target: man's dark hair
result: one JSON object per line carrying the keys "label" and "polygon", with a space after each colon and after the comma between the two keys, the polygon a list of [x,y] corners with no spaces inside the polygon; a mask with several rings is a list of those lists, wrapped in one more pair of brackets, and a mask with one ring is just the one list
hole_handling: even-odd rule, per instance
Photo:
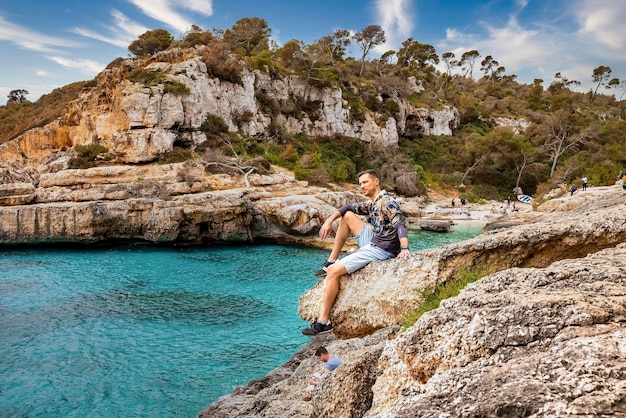
{"label": "man's dark hair", "polygon": [[326,348],[322,346],[321,346],[317,348],[315,352],[315,356],[318,357],[321,355],[326,354],[328,354],[328,352]]}
{"label": "man's dark hair", "polygon": [[373,177],[374,178],[380,179],[380,178],[378,174],[375,170],[371,169],[367,169],[362,171],[357,174],[357,178],[359,178],[363,175],[367,174]]}

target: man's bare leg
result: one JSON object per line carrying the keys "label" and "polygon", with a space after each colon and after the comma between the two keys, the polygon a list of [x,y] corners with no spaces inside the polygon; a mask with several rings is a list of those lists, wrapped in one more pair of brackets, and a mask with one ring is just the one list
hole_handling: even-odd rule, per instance
{"label": "man's bare leg", "polygon": [[318,321],[322,323],[327,323],[330,317],[330,313],[334,304],[337,295],[339,290],[339,280],[342,275],[348,274],[342,261],[338,261],[328,267],[327,274],[325,280],[323,302]]}
{"label": "man's bare leg", "polygon": [[[325,280],[325,284],[323,302],[318,321],[323,323],[327,323],[339,289],[339,280],[342,275],[348,274],[342,261],[339,261],[327,267],[327,272]],[[352,212],[346,212],[342,218],[337,230],[329,261],[336,261],[346,241],[351,235],[356,236],[361,232],[365,224],[363,220]]]}
{"label": "man's bare leg", "polygon": [[363,220],[352,212],[347,211],[341,219],[334,239],[333,246],[330,256],[328,258],[329,261],[336,261],[346,241],[351,235],[356,236],[360,233],[365,223]]}

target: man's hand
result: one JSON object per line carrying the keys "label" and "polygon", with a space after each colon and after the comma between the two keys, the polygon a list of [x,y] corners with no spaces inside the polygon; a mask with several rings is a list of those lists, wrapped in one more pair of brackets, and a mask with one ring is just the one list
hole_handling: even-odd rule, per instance
{"label": "man's hand", "polygon": [[329,237],[333,229],[332,228],[332,222],[331,218],[330,218],[326,220],[322,226],[319,231],[319,235],[322,240],[324,240],[328,237]]}
{"label": "man's hand", "polygon": [[398,255],[397,258],[404,258],[409,255],[410,252],[409,249],[402,249]]}

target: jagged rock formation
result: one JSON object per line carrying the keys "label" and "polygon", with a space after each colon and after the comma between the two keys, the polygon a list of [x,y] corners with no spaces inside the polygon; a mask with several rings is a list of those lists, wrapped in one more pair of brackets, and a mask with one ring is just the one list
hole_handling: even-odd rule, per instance
{"label": "jagged rock formation", "polygon": [[[246,417],[294,416],[301,417],[497,417],[626,416],[626,243],[626,214],[623,196],[615,186],[596,191],[593,200],[580,194],[578,204],[551,204],[530,224],[484,234],[466,242],[412,254],[411,260],[392,260],[371,265],[341,282],[340,296],[332,315],[335,322],[334,337],[318,336],[291,362],[267,376],[281,376],[261,389],[253,383],[219,399],[199,415],[204,418],[233,416]],[[440,307],[423,315],[413,326],[394,336],[396,329],[385,326],[399,320],[413,305],[408,301],[424,289],[453,276],[459,268],[483,264],[494,272],[462,290],[459,296],[443,301]],[[314,390],[311,404],[298,400],[312,371],[312,349],[318,345],[326,345],[349,360]],[[314,318],[320,296],[319,285],[301,297],[301,313]],[[371,338],[382,333],[389,336],[381,353],[379,344],[368,345]],[[576,207],[574,212],[558,211],[566,207]],[[359,404],[353,402],[360,397],[366,401]]]}

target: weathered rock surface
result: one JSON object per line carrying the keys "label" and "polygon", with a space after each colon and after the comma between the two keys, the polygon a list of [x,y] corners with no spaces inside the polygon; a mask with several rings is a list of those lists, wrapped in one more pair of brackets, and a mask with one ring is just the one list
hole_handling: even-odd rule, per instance
{"label": "weathered rock surface", "polygon": [[[263,378],[253,380],[247,385],[236,388],[231,395],[224,396],[198,414],[202,418],[263,417],[343,417],[362,416],[370,409],[373,397],[371,389],[379,373],[378,360],[388,339],[398,331],[398,327],[390,327],[363,338],[347,340],[338,340],[330,334],[319,336],[314,339],[282,366],[276,369]],[[313,355],[318,346],[324,346],[332,353],[338,356],[345,363],[332,373],[324,377],[312,392],[313,402],[303,401],[307,384],[314,372],[323,373],[323,364]]]}
{"label": "weathered rock surface", "polygon": [[[582,195],[570,205],[551,204],[534,217],[527,216],[527,224],[491,232],[467,241],[413,254],[409,260],[393,260],[372,264],[342,281],[339,298],[333,312],[334,336],[345,340],[332,340],[330,336],[318,336],[297,356],[303,366],[317,345],[328,345],[349,360],[317,389],[310,404],[299,399],[313,369],[294,367],[293,361],[275,371],[289,381],[255,391],[254,384],[234,391],[203,411],[202,417],[240,416],[245,417],[291,416],[300,417],[495,417],[626,416],[626,216],[622,193],[610,186],[589,199]],[[454,276],[460,267],[487,266],[493,273],[466,287],[458,296],[443,301],[440,307],[423,315],[413,326],[386,341],[381,354],[379,345],[367,343],[374,336],[388,333],[413,307],[419,292]],[[321,284],[300,297],[300,312],[313,319],[319,308]],[[359,347],[356,341],[362,341],[364,350]]]}
{"label": "weathered rock surface", "polygon": [[419,227],[424,230],[428,230],[438,232],[449,232],[451,225],[451,221],[447,220],[421,219],[418,223]]}
{"label": "weathered rock surface", "polygon": [[482,416],[535,417],[582,416],[588,417],[626,416],[626,245],[622,245],[575,260],[562,260],[544,268],[509,269],[489,276],[469,286],[457,297],[444,301],[440,308],[426,314],[412,327],[387,344],[379,363],[382,373],[373,388],[374,402],[364,417],[477,417]]}
{"label": "weathered rock surface", "polygon": [[205,173],[202,167],[187,163],[161,165],[97,167],[83,170],[65,170],[39,175],[37,187],[30,183],[12,183],[0,185],[0,203],[4,202],[6,206],[0,207],[0,244],[17,244],[70,242],[93,243],[106,241],[141,240],[158,243],[171,242],[253,242],[264,241],[325,247],[329,244],[321,242],[316,234],[322,222],[336,207],[363,198],[351,192],[333,192],[326,189],[311,187],[295,179],[292,173],[276,168],[273,173],[266,175],[251,174],[248,178],[250,186],[246,187],[242,177]]}

